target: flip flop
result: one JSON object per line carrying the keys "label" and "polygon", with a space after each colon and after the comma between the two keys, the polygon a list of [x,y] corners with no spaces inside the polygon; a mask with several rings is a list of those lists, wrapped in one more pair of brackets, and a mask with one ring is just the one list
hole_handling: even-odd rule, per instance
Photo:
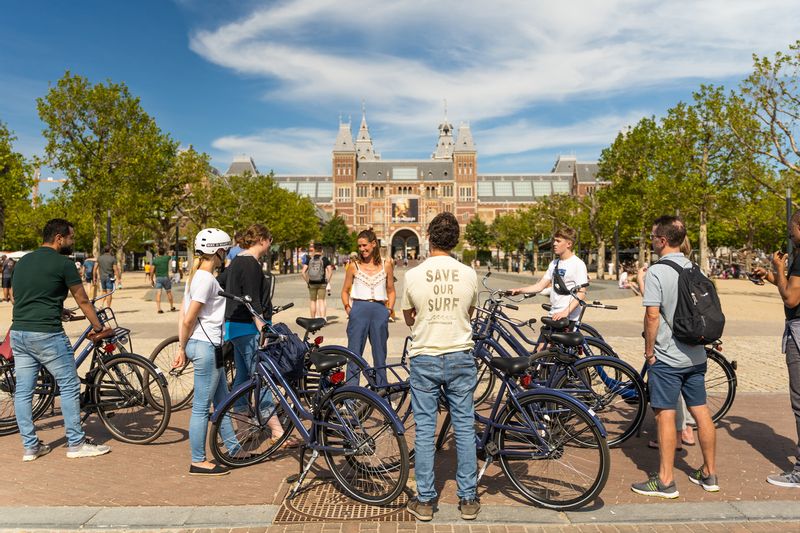
{"label": "flip flop", "polygon": [[165,312],[162,310],[158,310],[157,312],[158,314],[162,314]]}
{"label": "flip flop", "polygon": [[682,439],[681,440],[682,444],[686,446],[694,446],[696,445],[696,441],[694,442],[690,442],[686,440]]}
{"label": "flip flop", "polygon": [[[651,440],[650,440],[647,445],[650,448],[655,449],[659,449],[659,445],[657,441]],[[681,447],[676,447],[675,450],[677,451],[681,451],[684,449]]]}

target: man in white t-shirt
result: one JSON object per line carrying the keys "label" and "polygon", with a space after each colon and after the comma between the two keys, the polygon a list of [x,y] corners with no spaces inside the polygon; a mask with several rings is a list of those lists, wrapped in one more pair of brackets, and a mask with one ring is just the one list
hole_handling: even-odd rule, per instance
{"label": "man in white t-shirt", "polygon": [[478,285],[475,270],[451,257],[450,252],[458,243],[460,231],[458,221],[452,213],[445,212],[434,217],[427,229],[431,253],[422,264],[409,270],[405,276],[402,307],[406,324],[412,328],[412,338],[409,351],[412,407],[416,424],[415,461],[417,496],[409,501],[407,510],[421,521],[430,521],[433,517],[437,495],[434,485],[434,443],[440,392],[447,398],[456,440],[457,454],[456,482],[462,519],[475,519],[481,508],[476,494],[477,476],[473,393],[477,379],[475,362],[471,351],[474,346],[470,318],[477,303]]}
{"label": "man in white t-shirt", "polygon": [[[512,294],[538,293],[551,286],[550,303],[552,307],[550,313],[551,318],[558,320],[564,318],[574,321],[580,317],[580,306],[578,301],[567,291],[574,288],[588,283],[588,274],[586,265],[579,257],[574,254],[573,249],[577,236],[576,231],[572,228],[564,226],[556,231],[553,238],[553,248],[556,258],[552,261],[543,277],[538,283],[524,287],[512,289]],[[576,294],[582,301],[585,297],[586,288],[581,288]],[[559,283],[559,278],[564,283]]]}

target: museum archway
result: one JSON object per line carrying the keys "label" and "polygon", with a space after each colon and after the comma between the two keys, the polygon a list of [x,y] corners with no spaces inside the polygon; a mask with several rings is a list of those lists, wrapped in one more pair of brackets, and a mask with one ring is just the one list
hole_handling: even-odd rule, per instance
{"label": "museum archway", "polygon": [[420,247],[419,236],[413,230],[407,229],[400,229],[392,236],[391,243],[391,256],[398,264],[402,264],[404,259],[413,260],[418,259],[420,254]]}

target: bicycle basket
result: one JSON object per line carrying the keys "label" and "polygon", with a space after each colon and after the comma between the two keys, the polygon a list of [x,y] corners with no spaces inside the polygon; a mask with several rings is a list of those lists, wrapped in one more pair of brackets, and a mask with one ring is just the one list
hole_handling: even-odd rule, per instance
{"label": "bicycle basket", "polygon": [[284,323],[281,323],[271,326],[275,333],[286,336],[286,341],[272,344],[261,350],[261,357],[269,357],[272,361],[279,372],[288,380],[294,380],[301,377],[304,369],[304,359],[307,348],[300,338]]}

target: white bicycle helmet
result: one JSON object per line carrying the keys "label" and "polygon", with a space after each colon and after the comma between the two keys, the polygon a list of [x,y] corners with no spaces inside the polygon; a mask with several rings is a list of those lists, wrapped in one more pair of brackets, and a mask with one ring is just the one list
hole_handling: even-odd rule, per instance
{"label": "white bicycle helmet", "polygon": [[197,233],[195,240],[195,254],[206,254],[211,255],[216,253],[219,249],[223,249],[226,253],[231,247],[232,243],[231,237],[225,231],[215,228],[206,228]]}

